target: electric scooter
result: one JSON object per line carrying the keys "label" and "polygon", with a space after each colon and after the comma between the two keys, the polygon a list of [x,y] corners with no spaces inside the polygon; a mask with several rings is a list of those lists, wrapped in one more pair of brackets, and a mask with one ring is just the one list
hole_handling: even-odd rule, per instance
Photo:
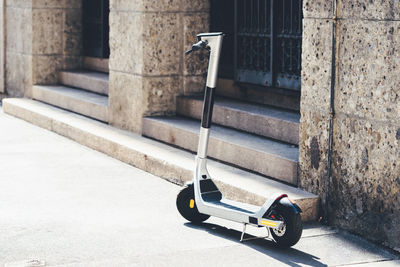
{"label": "electric scooter", "polygon": [[277,245],[283,247],[288,247],[292,246],[298,242],[302,233],[302,228],[301,211],[300,207],[291,201],[286,194],[275,194],[268,199],[262,207],[234,201],[224,198],[222,194],[213,181],[207,169],[207,152],[213,109],[215,89],[216,87],[219,61],[224,33],[220,32],[215,33],[202,33],[197,35],[199,41],[191,47],[185,54],[204,49],[210,51],[207,79],[203,107],[197,155],[195,160],[196,164],[193,181],[187,184],[179,193],[176,201],[177,209],[184,218],[193,223],[200,223],[213,216],[233,221],[243,224],[243,229],[240,241],[245,241],[250,239],[244,239],[247,224],[258,227],[266,227],[268,231],[267,237],[256,237],[259,238],[266,238],[271,234]]}

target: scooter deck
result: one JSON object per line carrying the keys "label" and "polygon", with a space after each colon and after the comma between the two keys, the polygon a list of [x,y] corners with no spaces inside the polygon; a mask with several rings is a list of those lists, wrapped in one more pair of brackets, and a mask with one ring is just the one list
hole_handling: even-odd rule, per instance
{"label": "scooter deck", "polygon": [[252,204],[243,203],[227,199],[223,198],[224,199],[218,200],[204,201],[207,203],[233,210],[243,212],[248,214],[249,215],[254,215],[260,208],[259,206],[251,205]]}

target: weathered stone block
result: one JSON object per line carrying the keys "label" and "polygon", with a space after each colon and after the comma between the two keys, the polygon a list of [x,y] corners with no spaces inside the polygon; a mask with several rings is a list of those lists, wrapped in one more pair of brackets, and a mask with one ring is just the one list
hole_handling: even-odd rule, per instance
{"label": "weathered stone block", "polygon": [[33,8],[81,8],[82,2],[81,0],[31,0]]}
{"label": "weathered stone block", "polygon": [[65,33],[64,31],[63,46],[63,54],[73,56],[78,56],[82,54],[82,37],[81,33]]}
{"label": "weathered stone block", "polygon": [[301,113],[299,147],[299,181],[300,187],[310,192],[323,196],[325,191],[327,164],[328,160],[327,155],[329,144],[329,114],[325,113],[325,114],[309,111],[302,110]]}
{"label": "weathered stone block", "polygon": [[113,125],[136,132],[140,133],[141,129],[141,119],[143,116],[162,115],[173,113],[176,107],[176,99],[177,91],[180,87],[180,80],[179,76],[163,77],[145,77],[137,75],[133,75],[111,71],[110,76],[109,101],[110,105],[109,116],[109,122]]}
{"label": "weathered stone block", "polygon": [[110,62],[109,62],[111,70],[136,74],[142,73],[143,65],[143,49],[144,45],[143,34],[143,24],[142,15],[138,13],[118,12],[111,12],[110,15]]}
{"label": "weathered stone block", "polygon": [[64,57],[63,55],[62,66],[62,70],[80,69],[83,65],[83,60],[81,56],[71,56],[65,55]]}
{"label": "weathered stone block", "polygon": [[205,75],[201,75],[199,76],[184,76],[182,77],[183,81],[183,94],[186,95],[190,95],[204,92],[206,80],[206,76]]}
{"label": "weathered stone block", "polygon": [[7,22],[5,23],[6,27],[6,50],[8,51],[22,53],[27,54],[31,54],[32,50],[32,11],[28,9],[17,8],[13,8],[9,7],[6,11],[6,18]]}
{"label": "weathered stone block", "polygon": [[63,11],[56,9],[32,9],[32,27],[33,31],[32,48],[32,54],[62,54],[63,32]]}
{"label": "weathered stone block", "polygon": [[142,80],[143,92],[142,94],[143,98],[142,102],[144,115],[149,116],[171,114],[175,113],[176,105],[176,97],[181,87],[180,79],[179,76],[172,76],[168,77],[143,77]]}
{"label": "weathered stone block", "polygon": [[63,29],[63,53],[70,56],[77,56],[82,55],[82,48],[83,44],[82,35],[82,9],[65,9],[63,12],[63,22],[64,20]]}
{"label": "weathered stone block", "polygon": [[143,109],[143,102],[142,77],[138,75],[134,75],[116,72],[111,70],[110,73],[109,102],[109,123],[120,128],[140,133],[141,129]]}
{"label": "weathered stone block", "polygon": [[303,3],[303,14],[304,18],[331,18],[333,15],[332,8],[332,4],[334,0],[304,0]]}
{"label": "weathered stone block", "polygon": [[371,1],[361,0],[341,0],[341,9],[340,13],[342,18],[360,18],[364,19],[385,20],[400,20],[400,1],[394,0]]}
{"label": "weathered stone block", "polygon": [[141,0],[134,1],[128,0],[110,0],[110,8],[112,12],[115,11],[142,11],[143,9],[143,1]]}
{"label": "weathered stone block", "polygon": [[143,20],[143,59],[144,61],[142,73],[146,75],[178,75],[181,69],[180,59],[183,57],[180,48],[182,44],[181,23],[178,13],[144,13],[142,18]]}
{"label": "weathered stone block", "polygon": [[345,20],[340,24],[339,65],[339,79],[336,97],[336,109],[345,113],[367,118],[382,120],[397,120],[400,116],[399,96],[400,96],[400,23],[399,21],[392,22],[388,21],[384,22],[360,20]]}
{"label": "weathered stone block", "polygon": [[71,33],[78,33],[82,32],[82,9],[78,8],[70,8],[64,10],[64,32]]}
{"label": "weathered stone block", "polygon": [[165,1],[153,0],[141,0],[142,4],[142,11],[154,11],[158,12],[159,11],[163,12],[168,11],[180,11],[182,7],[181,8],[181,4],[182,0],[169,0]]}
{"label": "weathered stone block", "polygon": [[[207,31],[208,25],[209,16],[208,13],[196,13],[196,16],[183,15],[176,13],[137,13],[131,14],[127,12],[122,12],[112,11],[110,19],[111,28],[110,35],[110,45],[111,51],[110,65],[111,69],[132,73],[141,73],[147,75],[177,75],[181,71],[183,54],[184,50],[196,40],[195,36],[198,32]],[[190,62],[186,63],[184,73],[193,75],[197,72],[203,72],[194,59]],[[183,27],[184,33],[182,37],[182,21],[183,19]],[[184,47],[182,50],[182,41]]]}
{"label": "weathered stone block", "polygon": [[170,0],[166,1],[152,0],[142,0],[138,1],[126,0],[111,0],[110,5],[111,9],[116,10],[134,11],[153,12],[166,12],[189,11],[207,11],[209,8],[209,1],[205,0],[196,0],[192,1],[184,0]]}
{"label": "weathered stone block", "polygon": [[331,70],[331,62],[332,40],[331,36],[332,28],[332,22],[325,19],[304,19],[303,22],[302,58],[302,78],[301,107],[310,107],[325,111],[329,110],[330,98]]}
{"label": "weathered stone block", "polygon": [[[192,14],[183,16],[183,47],[182,56],[185,51],[190,49],[192,45],[198,41],[196,36],[198,33],[205,32],[209,31],[209,13],[197,13],[194,15]],[[183,56],[183,74],[186,75],[201,75],[206,73],[207,69],[208,61],[208,57],[209,53],[206,51],[199,52],[193,53],[188,56]]]}
{"label": "weathered stone block", "polygon": [[31,8],[32,6],[32,0],[13,0],[11,1],[10,0],[6,1],[6,7],[12,7],[27,8]]}
{"label": "weathered stone block", "polygon": [[58,80],[58,71],[62,69],[63,64],[62,60],[62,56],[54,55],[34,55],[32,58],[32,78],[33,84],[37,85],[37,84],[41,85],[48,84],[56,84]]}
{"label": "weathered stone block", "polygon": [[180,10],[187,11],[196,11],[208,12],[210,8],[210,1],[206,0],[192,0],[194,1],[188,0],[181,0],[181,7],[184,8]]}
{"label": "weathered stone block", "polygon": [[0,48],[0,102],[3,97],[4,97],[5,87],[5,49],[6,51],[5,42],[5,15],[4,0],[1,0],[0,3],[0,44],[2,48],[1,50]]}
{"label": "weathered stone block", "polygon": [[29,55],[24,55],[19,53],[7,52],[6,55],[5,76],[6,78],[5,82],[7,94],[12,97],[24,97],[22,96],[31,97],[32,81],[32,57]]}
{"label": "weathered stone block", "polygon": [[335,118],[334,137],[334,170],[331,195],[335,196],[330,203],[333,213],[333,222],[376,241],[381,242],[385,241],[393,247],[400,247],[400,230],[398,226],[400,222],[400,165],[398,160],[400,156],[400,124],[394,124],[378,122],[374,120],[363,120],[342,115]]}

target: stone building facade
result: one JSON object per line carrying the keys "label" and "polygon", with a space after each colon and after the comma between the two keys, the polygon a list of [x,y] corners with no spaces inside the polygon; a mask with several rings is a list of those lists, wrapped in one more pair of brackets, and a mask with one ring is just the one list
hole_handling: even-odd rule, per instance
{"label": "stone building facade", "polygon": [[[110,104],[110,121],[112,125],[140,133],[142,117],[148,115],[174,114],[176,105],[175,97],[180,94],[185,94],[202,89],[204,68],[198,68],[199,64],[194,57],[189,61],[185,60],[183,51],[195,41],[196,33],[208,31],[209,7],[208,1],[186,1],[182,0],[160,1],[116,1],[110,1],[110,90],[109,94]],[[132,91],[132,85],[137,90]]]}
{"label": "stone building facade", "polygon": [[[209,7],[207,1],[196,3],[185,1],[120,1],[115,0],[110,2],[110,42],[111,54],[109,62],[110,82],[109,96],[110,102],[110,124],[137,132],[141,132],[141,118],[146,115],[173,113],[175,108],[175,96],[188,90],[200,90],[202,87],[204,68],[200,72],[197,67],[199,63],[193,58],[191,62],[183,61],[182,50],[195,40],[196,32],[208,31]],[[67,1],[61,0],[26,0],[22,1],[6,0],[3,3],[2,13],[7,23],[2,24],[4,42],[4,54],[0,54],[5,67],[1,76],[8,95],[20,97],[32,97],[32,84],[56,84],[58,70],[79,68],[82,64],[82,0]],[[136,91],[130,90],[134,84]]]}
{"label": "stone building facade", "polygon": [[3,72],[4,86],[7,92],[11,96],[20,96],[32,97],[32,84],[49,84],[57,82],[57,70],[78,67],[81,63],[81,16],[80,1],[3,1],[2,15],[6,18],[3,21],[2,29],[5,40],[4,44],[3,59],[5,68]]}
{"label": "stone building facade", "polygon": [[[299,147],[299,187],[319,195],[322,201],[322,213],[328,211],[328,222],[395,248],[400,248],[400,158],[400,107],[399,103],[400,87],[400,2],[393,0],[372,1],[324,0],[313,1],[303,0],[303,21],[301,87]],[[142,117],[147,116],[174,114],[177,106],[176,96],[202,92],[206,61],[204,55],[200,54],[185,60],[183,52],[194,42],[196,33],[209,31],[210,25],[210,4],[208,0],[187,1],[183,0],[156,1],[151,0],[111,0],[109,22],[109,98],[108,121],[111,125],[137,133],[142,133]],[[55,84],[59,70],[80,68],[83,64],[82,49],[82,0],[1,0],[0,41],[3,47],[0,52],[0,92],[12,97],[32,97],[32,86],[38,84]],[[246,90],[247,100],[256,101],[260,99],[259,91]],[[239,95],[244,92],[236,88],[230,94]],[[334,52],[334,64],[332,68],[332,52]],[[330,135],[333,143],[329,148]],[[334,113],[330,112],[333,103]]]}
{"label": "stone building facade", "polygon": [[[372,239],[400,248],[400,168],[399,164],[400,154],[400,107],[399,103],[400,89],[400,45],[400,1],[337,1],[335,11],[332,1],[304,1],[303,55],[300,140],[300,171],[301,187],[319,194],[323,200],[328,190],[328,207],[330,223],[340,226]],[[333,133],[331,177],[327,179],[329,142],[332,37],[333,17],[337,14],[336,31],[335,71]]]}

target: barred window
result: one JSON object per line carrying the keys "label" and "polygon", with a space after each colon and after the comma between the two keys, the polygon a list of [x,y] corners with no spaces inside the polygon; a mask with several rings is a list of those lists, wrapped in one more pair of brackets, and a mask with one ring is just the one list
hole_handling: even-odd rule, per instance
{"label": "barred window", "polygon": [[222,31],[227,33],[222,53],[220,71],[222,77],[231,78],[239,82],[249,83],[271,87],[300,90],[301,62],[302,18],[302,0],[211,0],[211,31]]}

